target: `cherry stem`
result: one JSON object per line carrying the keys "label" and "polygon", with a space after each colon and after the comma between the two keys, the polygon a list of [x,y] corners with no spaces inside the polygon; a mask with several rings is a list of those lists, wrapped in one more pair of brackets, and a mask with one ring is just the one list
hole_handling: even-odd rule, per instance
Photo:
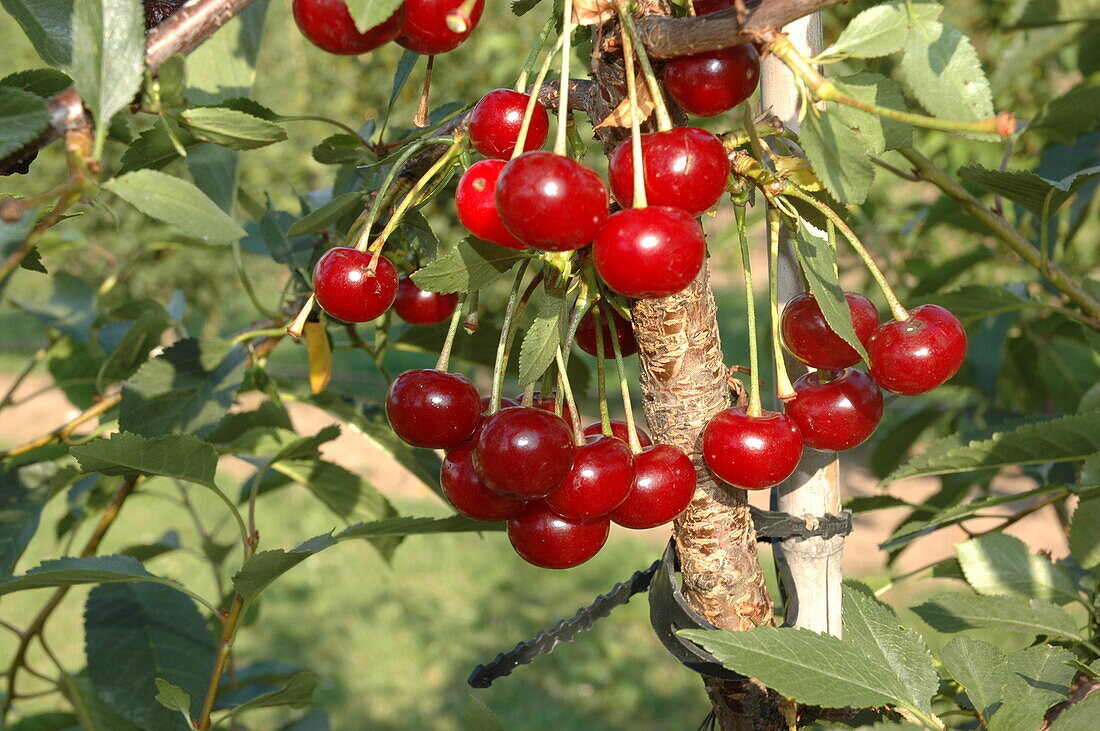
{"label": "cherry stem", "polygon": [[[544,25],[530,51],[514,88],[516,91],[525,93],[526,89],[527,80],[538,58],[544,47],[546,41],[553,29],[556,18],[550,17]],[[553,51],[549,56],[553,57]]]}
{"label": "cherry stem", "polygon": [[[562,340],[563,359],[567,367],[571,352],[570,345],[574,342],[579,325],[584,313],[590,308],[589,293],[594,290],[582,279],[580,293],[575,302],[573,312]],[[555,408],[560,409],[563,400],[563,396],[559,389],[555,402]],[[595,272],[590,269],[585,272]]]}
{"label": "cherry stem", "polygon": [[553,152],[558,155],[564,156],[567,152],[567,146],[566,121],[568,113],[568,88],[570,68],[571,52],[572,18],[572,2],[563,2],[562,25],[562,48],[561,73],[559,83],[559,110],[555,141]]}
{"label": "cherry stem", "polygon": [[[624,408],[628,439],[628,443],[632,452],[638,455],[642,450],[636,428],[628,382],[618,337],[617,327],[612,312],[608,311],[607,322],[609,327]],[[602,307],[607,303],[601,302],[598,306]]]}
{"label": "cherry stem", "polygon": [[559,343],[555,352],[555,358],[559,373],[559,381],[571,414],[571,422],[570,426],[574,439],[574,443],[578,446],[584,446],[585,440],[579,420],[579,414],[573,394],[566,368],[566,364],[563,355],[563,350]]}
{"label": "cherry stem", "polygon": [[429,101],[434,65],[435,55],[430,55],[427,60],[425,76],[419,101],[417,111],[414,117],[414,126],[421,129],[426,128],[430,125],[428,113],[429,113]]}
{"label": "cherry stem", "polygon": [[624,58],[627,54],[627,43],[629,42],[637,49],[637,56],[652,99],[655,106],[658,130],[665,131],[673,128],[671,117],[668,111],[665,99],[643,43],[637,43],[637,30],[632,16],[627,8],[621,2],[617,2],[616,6],[624,34]]}
{"label": "cherry stem", "polygon": [[500,338],[494,364],[492,390],[488,413],[492,414],[499,410],[504,378],[504,373],[507,361],[506,356],[506,348],[508,340],[508,335],[514,315],[522,281],[531,260],[525,258],[520,264],[510,292],[508,301],[505,309]]}
{"label": "cherry stem", "polygon": [[748,416],[759,417],[762,413],[759,374],[759,356],[757,338],[757,325],[754,292],[752,282],[751,266],[749,245],[747,237],[746,212],[744,205],[735,205],[734,210],[742,262],[746,295],[746,314],[748,326],[749,357],[750,365]]}
{"label": "cherry stem", "polygon": [[478,0],[465,0],[460,6],[450,11],[446,17],[446,23],[449,30],[457,34],[465,33],[470,29],[471,21],[471,15]]}
{"label": "cherry stem", "polygon": [[316,303],[315,295],[311,294],[289,327],[287,327],[286,332],[297,341],[301,339],[306,323]]}
{"label": "cherry stem", "polygon": [[606,435],[612,435],[606,390],[606,370],[604,361],[605,343],[603,331],[602,314],[601,309],[598,305],[592,308],[593,320],[595,327],[597,357],[596,355],[597,378],[597,385],[601,422],[601,432]]}
{"label": "cherry stem", "polygon": [[879,267],[875,263],[869,252],[856,235],[841,217],[830,208],[809,195],[791,186],[793,190],[785,190],[784,194],[793,196],[809,204],[822,213],[841,232],[868,269],[872,277],[882,292],[890,307],[892,315],[897,321],[903,322],[909,319],[909,313],[901,303]]}
{"label": "cherry stem", "polygon": [[[767,213],[768,218],[770,307],[772,344],[777,380],[777,395],[780,400],[786,401],[796,395],[788,374],[779,335],[778,271],[780,234],[782,226],[782,214],[777,208],[769,205]],[[751,381],[756,382],[756,375],[754,374]]]}
{"label": "cherry stem", "polygon": [[633,199],[632,204],[634,208],[643,208],[647,206],[643,161],[642,157],[640,123],[638,117],[638,103],[635,74],[633,44],[629,34],[622,34],[623,53],[629,102],[631,107],[631,149],[633,168]]}
{"label": "cherry stem", "polygon": [[447,371],[455,337],[460,324],[464,318],[467,297],[463,297],[463,301],[460,305],[456,307],[451,319],[446,337],[442,347],[440,353],[436,366],[436,370],[441,371]]}
{"label": "cherry stem", "polygon": [[561,48],[564,42],[564,34],[557,39],[554,46],[548,54],[536,77],[533,87],[528,99],[523,118],[511,159],[514,159],[523,154],[530,123],[535,107],[538,102],[538,91],[544,82],[555,53]]}

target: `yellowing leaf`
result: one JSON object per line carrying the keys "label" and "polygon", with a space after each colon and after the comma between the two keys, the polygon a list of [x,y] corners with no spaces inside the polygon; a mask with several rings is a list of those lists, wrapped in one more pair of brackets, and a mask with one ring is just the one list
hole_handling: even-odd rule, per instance
{"label": "yellowing leaf", "polygon": [[614,111],[598,124],[594,128],[599,129],[612,126],[627,128],[631,126],[635,118],[640,125],[653,113],[655,107],[644,78],[641,74],[637,74],[635,83],[637,92],[637,107],[632,105],[629,98],[624,98]]}
{"label": "yellowing leaf", "polygon": [[572,0],[572,6],[573,22],[579,25],[599,25],[614,17],[616,12],[612,3],[607,0]]}
{"label": "yellowing leaf", "polygon": [[309,377],[311,393],[315,395],[323,392],[332,379],[332,352],[325,327],[317,322],[307,322],[304,330],[307,346],[309,366]]}

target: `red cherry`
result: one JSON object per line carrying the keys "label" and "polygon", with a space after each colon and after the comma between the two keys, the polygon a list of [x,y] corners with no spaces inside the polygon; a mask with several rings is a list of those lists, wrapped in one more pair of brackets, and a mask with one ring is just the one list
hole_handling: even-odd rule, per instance
{"label": "red cherry", "polygon": [[425,55],[432,55],[444,53],[454,49],[464,42],[478,24],[484,8],[484,0],[477,0],[466,19],[466,30],[457,33],[449,27],[447,20],[448,14],[456,10],[463,4],[463,0],[404,0],[406,15],[401,33],[396,40],[397,44],[413,52]]}
{"label": "red cherry", "polygon": [[[512,158],[530,95],[509,89],[496,89],[486,94],[474,107],[469,118],[470,141],[476,150],[487,157],[507,160]],[[524,152],[539,149],[545,143],[549,127],[548,115],[541,103],[536,101],[524,143]]]}
{"label": "red cherry", "polygon": [[468,440],[448,452],[442,463],[440,481],[443,492],[452,505],[459,513],[475,520],[486,521],[500,521],[514,518],[523,511],[528,503],[502,496],[488,489],[481,480],[474,467],[472,460],[474,444],[473,440]]}
{"label": "red cherry", "polygon": [[495,197],[498,178],[506,163],[502,160],[490,159],[477,162],[466,171],[457,185],[455,197],[457,215],[463,226],[478,238],[509,248],[521,250],[528,247],[508,231],[501,220],[497,209]]}
{"label": "red cherry", "polygon": [[[726,188],[730,172],[730,165],[726,150],[719,139],[707,131],[692,127],[678,127],[670,130],[642,135],[641,142],[647,201],[650,206],[669,206],[683,209],[693,215],[698,215],[712,208],[718,202]],[[612,194],[625,209],[633,204],[633,160],[631,142],[629,138],[619,144],[609,160],[609,178]]]}
{"label": "red cherry", "polygon": [[571,467],[574,450],[571,429],[560,417],[539,409],[519,407],[503,409],[486,418],[477,436],[474,457],[475,468],[487,487],[502,495],[519,499],[533,499],[543,497],[560,484]]}
{"label": "red cherry", "polygon": [[336,247],[325,252],[315,266],[313,273],[314,294],[318,305],[332,317],[348,322],[365,322],[375,319],[389,309],[395,298],[398,285],[396,269],[385,257],[378,257],[373,273],[370,267],[376,256],[348,247]]}
{"label": "red cherry", "polygon": [[797,424],[806,445],[822,451],[843,451],[859,445],[868,439],[878,426],[883,412],[883,398],[878,384],[862,370],[847,369],[839,372],[818,371],[803,375],[794,384],[796,397],[786,402],[785,411]]}
{"label": "red cherry", "polygon": [[692,0],[693,7],[697,16],[704,15],[735,7],[735,0]]}
{"label": "red cherry", "polygon": [[[815,298],[808,291],[794,296],[785,306],[780,319],[780,331],[784,346],[797,359],[814,368],[825,370],[839,370],[858,363],[860,359],[859,354],[830,328]],[[866,346],[871,335],[879,324],[879,314],[873,303],[861,294],[846,292],[845,296],[851,315],[852,322],[857,338]]]}
{"label": "red cherry", "polygon": [[[522,404],[518,401],[505,397],[501,397],[500,409],[512,407],[518,407]],[[486,414],[491,402],[491,397],[485,396],[480,398],[481,414]]]}
{"label": "red cherry", "polygon": [[[611,308],[601,308],[601,326],[603,341],[603,351],[605,360],[614,358],[614,349],[610,327],[606,319],[608,311],[614,320],[618,344],[623,357],[629,356],[638,352],[638,348],[631,323]],[[575,341],[582,350],[595,357],[598,351],[598,342],[596,334],[594,308],[583,315],[579,323],[575,336]]]}
{"label": "red cherry", "polygon": [[666,297],[681,291],[691,283],[702,268],[706,253],[706,243],[700,224],[686,211],[669,207],[648,207],[640,209],[625,209],[612,214],[599,232],[593,246],[593,259],[596,270],[611,289],[627,297],[640,298]]}
{"label": "red cherry", "polygon": [[363,33],[357,29],[344,0],[293,0],[293,15],[300,30],[307,39],[320,48],[331,53],[341,55],[356,55],[366,53],[396,38],[401,31],[405,16],[405,7],[402,3],[387,20]]}
{"label": "red cherry", "polygon": [[904,322],[892,321],[884,323],[876,329],[867,342],[871,376],[883,388],[902,395],[914,395],[926,392],[943,384],[958,371],[966,355],[967,336],[959,320],[948,309],[932,304],[926,304],[910,310],[910,318]]}
{"label": "red cherry", "polygon": [[471,436],[481,419],[480,399],[476,387],[464,375],[427,369],[418,369],[402,373],[393,381],[386,398],[386,414],[395,433],[408,444],[419,447],[447,449],[456,446]]}
{"label": "red cherry", "polygon": [[625,500],[634,482],[635,474],[634,458],[627,443],[613,436],[596,435],[587,437],[584,445],[575,449],[572,467],[561,484],[545,497],[545,505],[564,518],[585,519],[606,515]]}
{"label": "red cherry", "polygon": [[[533,396],[531,404],[532,408],[543,410],[552,413],[556,413],[555,409],[556,403],[556,392],[544,397],[540,392],[536,391]],[[567,424],[571,426],[573,422],[572,415],[572,411],[569,406],[568,402],[563,400],[561,417]],[[523,398],[522,393],[512,400],[518,404],[522,402]]]}
{"label": "red cherry", "polygon": [[[612,435],[625,442],[628,442],[628,436],[627,427],[625,421],[611,419],[610,423]],[[583,432],[584,436],[593,436],[602,434],[602,426],[601,422],[596,422],[584,427]],[[652,445],[652,439],[645,431],[636,426],[636,430],[640,446],[644,448]]]}
{"label": "red cherry", "polygon": [[800,459],[802,450],[802,439],[796,422],[785,414],[765,411],[758,417],[748,416],[745,406],[731,408],[716,414],[705,427],[703,438],[703,454],[708,467],[722,480],[736,487],[748,490],[764,489],[780,483],[792,474]]}
{"label": "red cherry", "polygon": [[678,105],[691,114],[706,117],[718,115],[733,108],[750,97],[757,87],[760,75],[759,54],[749,43],[715,51],[670,59],[664,66],[663,79],[669,95]]}
{"label": "red cherry", "polygon": [[562,518],[540,502],[531,504],[518,516],[508,521],[507,532],[512,546],[523,559],[541,568],[560,569],[570,568],[585,562],[597,554],[605,543],[609,533],[610,521],[606,516],[588,520]]}
{"label": "red cherry", "polygon": [[442,322],[450,318],[456,309],[458,297],[458,293],[443,294],[422,290],[409,277],[403,277],[399,280],[394,305],[395,313],[406,322],[413,325],[430,325]]}
{"label": "red cherry", "polygon": [[609,206],[607,189],[601,177],[592,169],[567,157],[548,152],[536,151],[526,153],[510,161],[501,172],[496,189],[496,204],[501,220],[509,231],[531,247],[547,251],[564,251],[582,248],[591,242],[607,217]]}
{"label": "red cherry", "polygon": [[612,520],[622,526],[634,529],[652,528],[667,523],[676,517],[686,508],[693,498],[696,486],[696,472],[691,460],[679,449],[670,445],[656,445],[635,455],[636,476],[634,486],[626,500],[611,513]]}

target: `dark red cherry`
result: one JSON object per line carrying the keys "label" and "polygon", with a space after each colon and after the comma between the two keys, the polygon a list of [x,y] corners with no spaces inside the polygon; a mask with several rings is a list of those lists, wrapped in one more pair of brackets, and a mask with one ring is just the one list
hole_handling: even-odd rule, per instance
{"label": "dark red cherry", "polygon": [[700,224],[686,211],[669,207],[648,207],[640,209],[624,209],[609,216],[605,225],[600,229],[593,246],[593,259],[596,270],[607,285],[618,294],[633,298],[649,298],[664,297],[680,292],[692,282],[702,268],[706,253],[706,243]]}
{"label": "dark red cherry", "polygon": [[348,322],[367,322],[380,316],[393,304],[398,286],[396,269],[385,257],[378,257],[375,267],[371,272],[371,264],[376,256],[348,247],[336,247],[325,252],[315,266],[313,273],[314,294],[318,305],[332,317]]}
{"label": "dark red cherry", "polygon": [[[496,89],[486,94],[475,106],[471,112],[469,120],[470,141],[476,150],[487,157],[507,160],[512,158],[530,95],[509,89]],[[539,149],[545,143],[549,127],[548,115],[541,103],[536,101],[523,147],[525,152]]]}
{"label": "dark red cherry", "polygon": [[543,497],[560,484],[571,467],[574,450],[571,428],[558,416],[540,409],[520,407],[503,409],[486,418],[475,442],[474,463],[480,476],[487,487],[500,494],[518,499],[534,499]]}
{"label": "dark red cherry", "polygon": [[[620,439],[625,442],[628,442],[628,433],[625,421],[611,419],[610,423],[612,435]],[[601,422],[596,422],[584,427],[583,432],[584,436],[591,436],[603,434]],[[644,448],[652,445],[652,439],[644,430],[636,426],[636,431],[640,446]]]}
{"label": "dark red cherry", "polygon": [[405,16],[405,5],[401,4],[386,21],[362,33],[357,29],[344,0],[293,0],[293,15],[300,30],[307,39],[320,48],[333,54],[346,55],[356,55],[366,53],[396,38],[401,31]]}
{"label": "dark red cherry", "polygon": [[505,228],[497,210],[495,195],[498,178],[506,163],[502,160],[490,159],[476,162],[464,173],[457,186],[455,195],[456,209],[459,220],[470,233],[479,238],[509,248],[520,250],[526,249],[527,245],[520,241]]}
{"label": "dark red cherry", "polygon": [[803,375],[794,384],[796,397],[786,402],[785,412],[797,423],[804,442],[807,446],[824,451],[842,451],[855,447],[868,439],[878,426],[883,412],[883,398],[878,384],[862,370],[846,369],[840,372],[818,371]]}
{"label": "dark red cherry", "polygon": [[692,0],[693,7],[697,16],[704,15],[735,7],[735,0]]}
{"label": "dark red cherry", "polygon": [[572,467],[561,484],[546,496],[545,505],[564,518],[587,519],[606,515],[625,500],[634,482],[635,470],[633,455],[625,442],[613,436],[596,435],[587,437],[584,445],[575,449]]}
{"label": "dark red cherry", "polygon": [[428,369],[418,369],[402,373],[393,382],[386,397],[386,413],[394,432],[406,443],[419,447],[448,449],[461,443],[471,436],[481,419],[480,397],[475,386],[464,375]]}
{"label": "dark red cherry", "polygon": [[[518,401],[505,397],[501,397],[500,409],[512,407],[517,407],[522,404]],[[491,397],[485,396],[480,398],[481,408],[481,413],[486,414],[491,402]]]}
{"label": "dark red cherry", "polygon": [[591,242],[607,217],[609,206],[608,194],[602,178],[592,169],[567,157],[548,152],[537,151],[526,153],[512,160],[504,167],[497,182],[496,195],[497,210],[506,228],[520,240],[532,247],[546,251],[564,251],[582,248]]}
{"label": "dark red cherry", "polygon": [[716,476],[733,486],[748,490],[764,489],[780,483],[792,474],[800,459],[802,451],[802,439],[796,422],[785,414],[765,411],[758,417],[749,416],[742,405],[715,414],[705,428],[703,436],[703,455],[708,466]]}
{"label": "dark red cherry", "polygon": [[563,518],[552,511],[542,502],[530,504],[521,514],[508,522],[507,533],[513,548],[526,561],[542,568],[559,569],[571,568],[585,562],[597,554],[605,543],[609,533],[610,521],[606,516],[587,520]]}
{"label": "dark red cherry", "polygon": [[[601,308],[601,326],[603,341],[603,351],[605,360],[614,358],[614,348],[610,326],[606,319],[609,312],[614,320],[618,344],[623,357],[629,356],[638,352],[638,348],[631,323],[611,308]],[[592,356],[596,356],[598,351],[598,342],[596,332],[594,307],[581,317],[575,336],[575,341],[581,349]]]}
{"label": "dark red cherry", "polygon": [[923,393],[940,386],[958,371],[965,358],[967,346],[967,336],[959,320],[948,310],[938,305],[926,304],[910,310],[910,318],[904,322],[892,321],[884,323],[876,329],[867,342],[871,377],[883,388],[902,395],[913,395]]}
{"label": "dark red cherry", "polygon": [[[726,150],[719,139],[709,132],[693,127],[679,127],[670,130],[642,135],[641,143],[647,205],[680,208],[693,215],[698,215],[712,208],[718,202],[726,188],[730,172],[730,165]],[[624,209],[633,205],[634,184],[631,140],[627,138],[616,148],[609,161],[609,180],[612,193]]]}
{"label": "dark red cherry", "polygon": [[691,114],[706,117],[718,115],[733,108],[750,97],[758,85],[760,74],[759,56],[755,48],[747,43],[716,51],[670,59],[664,66],[663,79],[669,95],[678,105]]}
{"label": "dark red cherry", "polygon": [[[781,338],[786,349],[797,359],[814,368],[826,370],[839,370],[855,364],[860,360],[859,354],[830,328],[815,298],[807,291],[792,298],[785,306],[780,319]],[[878,311],[869,299],[858,293],[846,292],[845,296],[851,315],[852,322],[857,338],[866,346],[879,321]]]}
{"label": "dark red cherry", "polygon": [[517,516],[523,511],[527,503],[502,496],[488,489],[481,480],[474,467],[472,460],[474,444],[473,440],[468,440],[449,451],[442,463],[440,481],[443,493],[458,512],[474,520],[487,521],[497,521],[508,520]]}
{"label": "dark red cherry", "polygon": [[458,10],[465,0],[404,0],[405,12],[404,26],[396,40],[397,44],[413,52],[425,55],[432,55],[444,53],[454,49],[464,42],[478,24],[484,8],[484,0],[476,0],[465,21],[465,28],[460,32],[453,31],[448,23],[448,14]]}
{"label": "dark red cherry", "polygon": [[679,449],[670,445],[657,445],[646,449],[635,456],[635,485],[625,500],[611,514],[612,521],[622,526],[634,529],[652,528],[669,522],[681,513],[692,500],[696,486],[696,472],[691,460]]}
{"label": "dark red cherry", "polygon": [[403,277],[399,280],[394,305],[395,313],[406,322],[413,325],[430,325],[442,322],[451,317],[456,309],[458,297],[458,293],[443,294],[422,290],[409,277]]}
{"label": "dark red cherry", "polygon": [[[556,391],[547,396],[542,396],[540,392],[535,391],[533,397],[530,407],[554,413],[555,413],[556,401]],[[572,425],[572,411],[567,402],[563,400],[561,417],[567,424]],[[522,403],[523,395],[519,394],[513,401]]]}

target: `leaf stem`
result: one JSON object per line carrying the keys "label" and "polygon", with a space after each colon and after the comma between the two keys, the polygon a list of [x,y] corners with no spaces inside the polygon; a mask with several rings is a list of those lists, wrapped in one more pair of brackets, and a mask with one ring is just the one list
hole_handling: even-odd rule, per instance
{"label": "leaf stem", "polygon": [[197,727],[198,731],[209,731],[211,724],[211,715],[222,676],[228,662],[244,605],[244,599],[238,591],[235,595],[229,611],[225,616],[214,668],[209,681]]}

